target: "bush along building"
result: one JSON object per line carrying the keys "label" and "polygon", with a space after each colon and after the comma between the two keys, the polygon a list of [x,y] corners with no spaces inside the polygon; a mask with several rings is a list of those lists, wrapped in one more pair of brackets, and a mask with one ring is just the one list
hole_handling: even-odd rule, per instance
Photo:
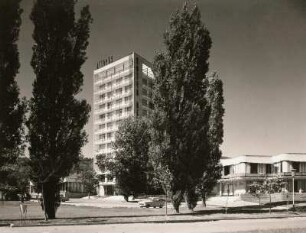
{"label": "bush along building", "polygon": [[[146,116],[153,109],[152,96],[153,80],[154,78],[150,62],[133,52],[129,55],[122,58],[116,61],[112,61],[113,59],[104,60],[100,68],[101,63],[98,63],[97,68],[94,72],[94,96],[93,111],[94,117],[93,121],[94,133],[94,157],[100,156],[110,158],[114,156],[114,151],[112,147],[118,127],[123,120],[131,116]],[[105,166],[105,170],[96,168],[100,178],[98,195],[102,196],[109,195],[114,195],[115,177],[112,177]]]}
{"label": "bush along building", "polygon": [[[283,154],[268,156],[270,155],[243,155],[235,157],[223,157],[221,160],[223,167],[222,177],[219,181],[217,186],[214,191],[221,196],[241,196],[241,199],[247,200],[250,195],[249,192],[249,187],[254,181],[258,182],[262,182],[266,179],[276,178],[277,177],[284,180],[285,184],[281,192],[277,197],[281,201],[291,199],[293,190],[297,194],[297,199],[306,199],[305,191],[306,193],[306,153],[287,153]],[[292,184],[294,179],[294,185]]]}

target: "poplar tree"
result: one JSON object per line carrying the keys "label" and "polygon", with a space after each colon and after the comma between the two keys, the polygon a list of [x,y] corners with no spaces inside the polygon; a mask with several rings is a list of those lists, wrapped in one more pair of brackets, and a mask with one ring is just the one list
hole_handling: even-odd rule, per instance
{"label": "poplar tree", "polygon": [[20,67],[17,43],[21,21],[21,17],[20,0],[1,0],[0,3],[0,193],[4,194],[10,191],[14,191],[17,187],[13,184],[17,182],[9,175],[14,171],[18,156],[22,153],[23,135],[24,137],[23,127],[25,108],[25,102],[19,99],[19,89],[16,80],[16,75]]}
{"label": "poplar tree", "polygon": [[218,77],[216,73],[213,74],[207,78],[208,86],[206,96],[210,109],[209,122],[208,132],[209,150],[209,159],[207,162],[205,170],[198,186],[201,196],[204,205],[206,206],[206,201],[207,195],[209,195],[221,177],[222,165],[221,167],[220,161],[222,154],[220,147],[223,142],[223,122],[224,110],[223,103],[224,105],[223,88],[223,84],[222,80]]}
{"label": "poplar tree", "polygon": [[80,93],[83,82],[83,75],[80,68],[86,59],[86,51],[90,31],[88,26],[92,21],[88,5],[81,9],[80,16],[76,22],[75,17],[75,13],[74,9],[76,2],[75,0],[36,0],[30,17],[34,25],[34,29],[33,38],[35,42],[33,49],[33,54],[31,64],[34,70],[36,77],[33,86],[33,97],[30,101],[30,109],[31,113],[28,122],[30,147],[29,148],[32,170],[33,168],[33,181],[41,188],[43,199],[43,204],[46,218],[55,219],[56,210],[59,205],[59,183],[61,178],[67,176],[74,164],[78,162],[81,153],[81,149],[87,140],[87,136],[84,130],[84,127],[88,120],[90,107],[85,100],[80,100],[75,96]]}
{"label": "poplar tree", "polygon": [[190,10],[186,3],[182,9],[176,12],[170,19],[170,28],[164,35],[164,43],[166,48],[166,52],[157,54],[154,61],[155,86],[153,99],[154,103],[152,143],[152,157],[159,165],[170,173],[170,193],[175,210],[178,212],[180,204],[185,195],[189,208],[193,209],[196,205],[197,198],[195,193],[197,185],[204,172],[206,163],[209,161],[209,141],[207,132],[209,127],[209,104],[206,98],[207,88],[207,73],[209,69],[208,59],[212,42],[208,31],[201,21],[201,16],[197,5]]}

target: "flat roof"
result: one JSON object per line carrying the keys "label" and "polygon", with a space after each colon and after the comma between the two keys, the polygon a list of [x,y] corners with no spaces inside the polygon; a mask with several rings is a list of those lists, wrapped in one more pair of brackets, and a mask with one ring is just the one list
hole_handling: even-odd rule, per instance
{"label": "flat roof", "polygon": [[306,162],[306,153],[283,153],[285,154],[271,155],[243,155],[232,157],[222,157],[220,161],[223,166],[239,164],[240,163],[255,163],[270,164],[283,161],[304,162]]}

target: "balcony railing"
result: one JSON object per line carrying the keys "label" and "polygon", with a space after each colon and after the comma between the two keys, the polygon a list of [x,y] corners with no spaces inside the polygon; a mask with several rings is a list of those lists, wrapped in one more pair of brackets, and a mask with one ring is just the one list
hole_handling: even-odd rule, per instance
{"label": "balcony railing", "polygon": [[[277,176],[282,177],[291,178],[292,176],[291,172],[281,172],[279,173],[271,173],[267,174],[261,173],[237,173],[224,175],[223,174],[222,179],[229,179],[250,178],[262,178],[279,177]],[[296,172],[295,177],[302,177],[306,178],[306,172]]]}

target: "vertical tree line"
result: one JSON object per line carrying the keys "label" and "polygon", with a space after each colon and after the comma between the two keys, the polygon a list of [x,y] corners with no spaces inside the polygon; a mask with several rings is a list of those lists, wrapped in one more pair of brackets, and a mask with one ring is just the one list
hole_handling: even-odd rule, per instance
{"label": "vertical tree line", "polygon": [[156,152],[155,157],[161,161],[160,165],[169,171],[172,178],[170,181],[170,192],[174,208],[178,213],[180,204],[185,196],[188,207],[192,210],[196,205],[197,200],[196,191],[196,187],[205,170],[206,166],[210,159],[209,142],[209,118],[210,108],[209,103],[205,97],[208,89],[207,74],[209,67],[208,59],[212,42],[208,31],[202,23],[199,10],[196,6],[190,11],[186,3],[182,10],[175,13],[171,18],[169,31],[164,34],[164,43],[167,51],[156,56],[154,63],[155,78],[154,103],[153,127],[156,132],[152,142],[160,149]]}
{"label": "vertical tree line", "polygon": [[[137,118],[125,121],[116,135],[114,146],[116,156],[111,163],[97,159],[101,168],[106,164],[116,177],[116,185],[118,189],[130,195],[145,193],[144,187],[159,184],[154,190],[164,189],[166,196],[169,192],[175,210],[179,212],[180,203],[185,199],[189,209],[193,210],[197,204],[199,193],[205,203],[206,198],[211,192],[221,174],[221,167],[219,163],[221,156],[220,146],[223,141],[223,117],[224,113],[223,84],[216,74],[208,75],[209,65],[208,61],[212,42],[208,31],[201,21],[201,16],[197,5],[191,8],[186,3],[182,9],[176,12],[170,19],[170,28],[164,35],[165,52],[158,54],[155,58],[153,67],[155,78],[153,97],[154,109],[141,130],[135,130],[138,124],[145,120]],[[154,182],[150,182],[136,177],[154,177]],[[148,165],[136,166],[144,161]],[[136,153],[141,148],[140,153]],[[114,171],[114,167],[118,169]]]}
{"label": "vertical tree line", "polygon": [[42,189],[43,201],[46,217],[50,219],[55,218],[56,209],[59,204],[59,192],[58,188],[60,179],[68,175],[73,165],[78,162],[82,146],[87,142],[86,134],[83,128],[87,122],[89,117],[90,107],[85,100],[79,100],[75,97],[81,90],[83,83],[83,75],[80,69],[86,58],[86,49],[88,45],[89,31],[89,25],[92,20],[88,6],[84,7],[80,13],[80,17],[76,22],[74,9],[76,0],[37,0],[34,5],[31,15],[31,19],[34,25],[34,29],[33,38],[35,42],[33,49],[33,55],[31,63],[36,77],[33,86],[33,96],[30,101],[29,108],[31,113],[27,125],[29,130],[28,137],[30,145],[29,150],[33,173],[33,181]]}
{"label": "vertical tree line", "polygon": [[2,197],[7,193],[16,189],[16,179],[14,179],[14,172],[16,169],[17,158],[22,154],[23,150],[22,146],[24,138],[23,121],[24,123],[24,115],[26,108],[25,102],[20,100],[19,95],[19,89],[17,85],[16,78],[20,65],[17,43],[21,21],[20,17],[22,12],[20,8],[20,0],[1,0],[0,3],[0,192]]}

